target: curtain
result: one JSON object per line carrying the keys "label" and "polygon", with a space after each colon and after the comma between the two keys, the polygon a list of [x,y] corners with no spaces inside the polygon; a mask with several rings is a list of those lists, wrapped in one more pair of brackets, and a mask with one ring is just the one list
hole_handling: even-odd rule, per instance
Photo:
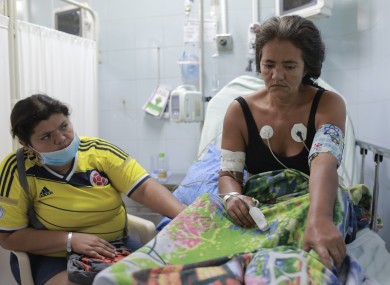
{"label": "curtain", "polygon": [[12,151],[12,139],[10,135],[10,114],[11,104],[10,87],[9,64],[8,32],[8,17],[0,15],[0,101],[0,135],[1,139],[0,148],[0,160],[2,160],[8,153]]}
{"label": "curtain", "polygon": [[78,135],[98,136],[98,106],[97,83],[97,45],[95,41],[75,36],[26,22],[18,21],[18,29],[19,37],[18,46],[20,86],[20,97],[24,98],[36,93],[43,93],[60,100],[70,106],[71,114],[70,118]]}

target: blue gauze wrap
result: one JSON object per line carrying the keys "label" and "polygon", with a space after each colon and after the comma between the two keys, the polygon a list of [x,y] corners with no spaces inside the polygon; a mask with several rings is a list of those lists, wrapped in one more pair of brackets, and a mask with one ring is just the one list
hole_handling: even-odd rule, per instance
{"label": "blue gauze wrap", "polygon": [[338,163],[337,166],[341,164],[344,146],[344,135],[341,129],[334,125],[330,124],[324,124],[317,130],[309,153],[309,159],[308,161],[310,166],[312,160],[320,153],[330,153],[336,158]]}

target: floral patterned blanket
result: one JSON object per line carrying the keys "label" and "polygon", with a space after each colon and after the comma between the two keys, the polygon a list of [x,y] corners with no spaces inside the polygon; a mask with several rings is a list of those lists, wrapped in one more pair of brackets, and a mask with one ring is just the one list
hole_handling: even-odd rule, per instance
{"label": "floral patterned blanket", "polygon": [[[314,251],[304,252],[301,247],[309,203],[308,182],[306,175],[294,170],[283,170],[252,176],[246,183],[244,189],[245,194],[257,198],[260,203],[259,207],[265,216],[270,227],[266,232],[256,228],[243,228],[234,224],[225,210],[222,199],[215,194],[204,194],[199,197],[171,222],[152,240],[140,249],[97,275],[93,285],[126,284],[252,284],[375,284],[366,279],[360,266],[352,257],[347,256],[341,269],[328,270],[321,262],[318,255]],[[334,210],[334,221],[346,239],[353,240],[358,226],[365,220],[355,213],[360,206],[351,202],[357,196],[361,197],[364,187],[356,187],[352,192],[340,187]]]}

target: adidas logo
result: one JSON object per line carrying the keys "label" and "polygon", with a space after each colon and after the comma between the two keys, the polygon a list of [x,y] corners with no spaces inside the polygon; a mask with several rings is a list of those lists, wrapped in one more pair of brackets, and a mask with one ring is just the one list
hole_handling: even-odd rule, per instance
{"label": "adidas logo", "polygon": [[41,190],[41,191],[39,195],[39,198],[42,198],[53,194],[54,193],[45,187]]}

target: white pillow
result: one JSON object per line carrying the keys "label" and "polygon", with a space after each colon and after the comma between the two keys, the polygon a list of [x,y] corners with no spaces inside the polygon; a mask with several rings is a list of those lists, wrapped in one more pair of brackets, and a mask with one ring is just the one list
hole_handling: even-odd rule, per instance
{"label": "white pillow", "polygon": [[264,83],[262,79],[252,76],[244,75],[234,79],[221,89],[209,102],[207,106],[204,123],[201,136],[198,152],[198,158],[201,159],[203,155],[207,152],[207,148],[210,143],[214,143],[215,146],[220,149],[221,145],[223,122],[226,111],[231,102],[237,97],[252,93],[264,87]]}

